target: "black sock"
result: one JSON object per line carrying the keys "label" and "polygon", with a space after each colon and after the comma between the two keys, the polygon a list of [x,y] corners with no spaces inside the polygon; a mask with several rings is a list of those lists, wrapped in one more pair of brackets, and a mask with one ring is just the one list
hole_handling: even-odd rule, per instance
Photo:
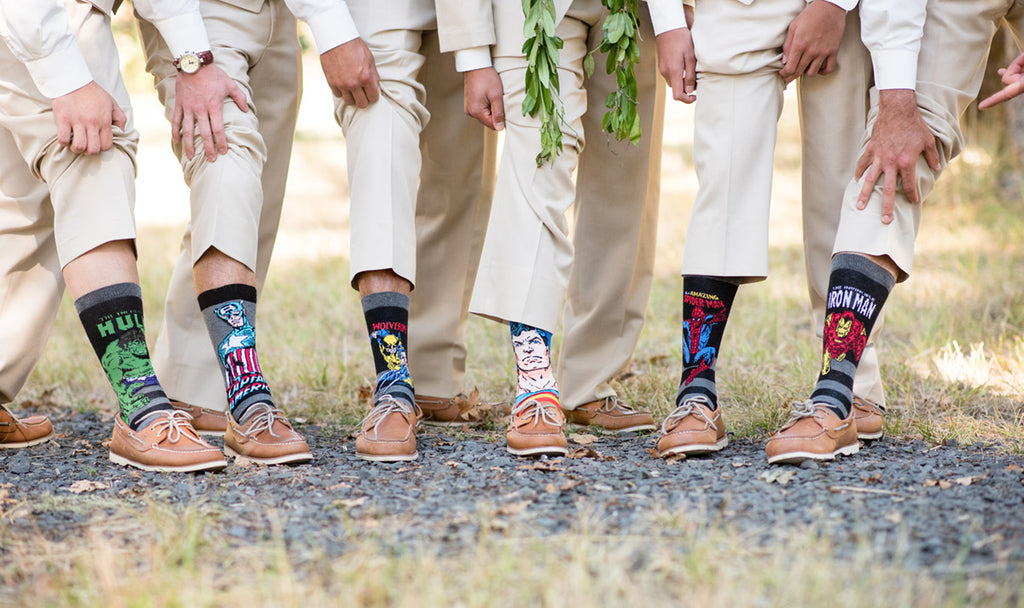
{"label": "black sock", "polygon": [[257,291],[255,287],[243,284],[232,284],[205,291],[198,296],[198,302],[203,314],[214,347],[223,368],[229,409],[234,420],[240,423],[245,421],[247,409],[257,403],[273,404],[269,386],[264,377],[258,359],[256,346],[255,321]]}
{"label": "black sock", "polygon": [[683,283],[684,290],[683,309],[683,342],[682,347],[683,371],[676,399],[677,408],[690,396],[703,395],[709,399],[712,409],[718,409],[714,370],[729,314],[739,284],[703,276],[685,276]]}
{"label": "black sock", "polygon": [[854,375],[868,338],[886,300],[895,283],[894,277],[885,269],[863,256],[852,254],[838,254],[833,257],[826,306],[823,346],[822,366],[811,398],[811,402],[826,404],[843,420],[848,416],[852,405]]}
{"label": "black sock", "polygon": [[415,401],[413,384],[408,368],[406,350],[409,307],[409,296],[396,292],[380,292],[370,294],[361,299],[375,364],[377,378],[374,393],[374,402],[377,403],[383,395],[387,394],[410,405]]}
{"label": "black sock", "polygon": [[161,410],[173,410],[153,370],[145,337],[140,285],[133,283],[119,283],[92,291],[75,300],[74,304],[87,335],[117,397],[122,420],[136,431],[148,416]]}

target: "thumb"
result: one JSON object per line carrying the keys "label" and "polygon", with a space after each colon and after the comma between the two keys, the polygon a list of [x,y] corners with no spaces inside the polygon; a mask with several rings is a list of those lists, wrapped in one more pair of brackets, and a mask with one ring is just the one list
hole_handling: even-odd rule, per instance
{"label": "thumb", "polygon": [[505,128],[505,114],[502,97],[500,94],[490,98],[490,108],[495,130],[500,131]]}

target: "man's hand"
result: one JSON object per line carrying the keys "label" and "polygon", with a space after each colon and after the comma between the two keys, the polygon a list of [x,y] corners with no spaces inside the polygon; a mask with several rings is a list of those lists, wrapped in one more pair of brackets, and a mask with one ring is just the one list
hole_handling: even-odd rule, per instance
{"label": "man's hand", "polygon": [[505,126],[505,116],[503,104],[503,86],[499,75],[493,67],[488,67],[464,72],[464,108],[466,114],[476,119],[484,125],[496,131],[502,131]]}
{"label": "man's hand", "polygon": [[838,67],[837,56],[845,27],[846,11],[826,0],[812,0],[790,24],[783,47],[783,67],[779,72],[785,81],[789,82],[802,75],[812,76],[831,73]]}
{"label": "man's hand", "polygon": [[69,147],[74,153],[97,154],[110,149],[113,141],[112,124],[124,130],[126,126],[126,116],[112,96],[94,81],[51,102],[57,129],[57,137],[60,144]]}
{"label": "man's hand", "polygon": [[207,161],[214,162],[218,154],[227,154],[228,145],[223,122],[223,105],[229,97],[243,113],[248,111],[246,96],[238,85],[220,68],[212,64],[201,67],[195,74],[179,73],[175,80],[175,103],[172,115],[171,134],[173,144],[183,143],[184,153],[191,160],[195,154],[194,139],[195,127],[199,128]]}
{"label": "man's hand", "polygon": [[365,42],[359,37],[322,53],[320,57],[322,67],[328,83],[334,96],[341,98],[346,104],[364,108],[379,99],[379,84],[380,80],[372,54]]}
{"label": "man's hand", "polygon": [[696,86],[696,60],[692,38],[689,28],[679,28],[661,33],[656,40],[659,71],[671,87],[674,99],[690,104],[696,100],[694,93]]}
{"label": "man's hand", "polygon": [[989,108],[1024,93],[1024,53],[1012,61],[1007,68],[999,69],[998,73],[1001,77],[1004,85],[1003,89],[980,102],[978,107],[982,110]]}
{"label": "man's hand", "polygon": [[930,167],[937,172],[941,169],[935,138],[923,120],[917,107],[915,91],[905,89],[894,89],[880,91],[879,111],[869,142],[856,167],[856,178],[865,177],[858,199],[857,208],[863,210],[879,178],[884,176],[883,193],[882,224],[890,224],[893,220],[897,177],[901,178],[904,193],[910,203],[919,203],[919,195],[916,182],[916,165],[918,157],[923,154]]}

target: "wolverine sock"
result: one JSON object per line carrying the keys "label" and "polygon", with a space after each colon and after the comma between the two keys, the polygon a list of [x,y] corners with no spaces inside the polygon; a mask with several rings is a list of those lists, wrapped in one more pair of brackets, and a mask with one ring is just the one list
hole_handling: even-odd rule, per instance
{"label": "wolverine sock", "polygon": [[715,378],[715,366],[727,321],[739,284],[705,276],[685,276],[683,283],[683,342],[682,347],[683,369],[676,397],[676,407],[680,406],[687,398],[698,395],[707,397],[713,410],[718,408]]}
{"label": "wolverine sock", "polygon": [[514,405],[518,406],[527,400],[531,399],[559,406],[558,390],[552,370],[550,350],[552,333],[542,329],[516,322],[510,322],[510,328],[517,369],[517,392]]}
{"label": "wolverine sock", "polygon": [[408,367],[406,350],[410,296],[396,292],[378,292],[369,294],[361,299],[373,354],[376,372],[376,383],[374,393],[374,404],[387,394],[412,406],[415,400],[413,383]]}
{"label": "wolverine sock", "polygon": [[255,287],[243,284],[230,284],[225,286],[204,291],[197,298],[213,345],[223,368],[229,410],[235,422],[244,423],[248,408],[257,403],[266,403],[273,405],[270,389],[262,373],[256,350],[255,320],[257,292]]}
{"label": "wolverine sock", "polygon": [[887,270],[862,256],[853,254],[838,254],[833,257],[828,291],[823,339],[822,367],[811,397],[811,402],[826,404],[843,420],[848,416],[852,405],[854,375],[868,338],[886,300],[895,283],[895,279]]}
{"label": "wolverine sock", "polygon": [[144,331],[141,289],[136,283],[119,283],[92,291],[75,300],[74,304],[87,335],[117,397],[121,419],[134,430],[139,430],[148,416],[162,410],[174,410],[153,372]]}

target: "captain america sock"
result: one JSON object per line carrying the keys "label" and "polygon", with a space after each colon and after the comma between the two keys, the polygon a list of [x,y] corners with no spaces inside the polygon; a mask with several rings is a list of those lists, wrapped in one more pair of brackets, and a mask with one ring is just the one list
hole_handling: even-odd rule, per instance
{"label": "captain america sock", "polygon": [[811,402],[826,404],[842,419],[847,418],[852,407],[854,379],[857,367],[869,336],[887,298],[895,283],[895,279],[890,272],[867,258],[856,254],[838,254],[833,257],[826,305],[823,344],[822,366],[811,397]]}
{"label": "captain america sock", "polygon": [[409,296],[398,292],[378,292],[369,294],[362,298],[362,306],[370,339],[376,373],[376,382],[374,392],[374,404],[378,403],[385,394],[412,406],[415,401],[414,385],[408,367],[406,348],[408,337]]}
{"label": "captain america sock", "polygon": [[736,283],[704,276],[685,276],[683,282],[683,332],[682,347],[683,369],[676,397],[676,407],[681,406],[686,399],[698,395],[703,395],[710,401],[712,411],[718,407],[715,377],[715,368],[726,325],[738,287]]}
{"label": "captain america sock", "polygon": [[134,430],[142,428],[150,415],[163,410],[174,410],[156,377],[151,363],[144,330],[141,287],[134,283],[118,283],[89,292],[75,300],[74,304],[86,333],[117,397],[121,419]]}
{"label": "captain america sock", "polygon": [[552,334],[548,331],[522,323],[511,322],[510,329],[517,368],[517,390],[514,406],[518,406],[526,401],[531,399],[559,406],[558,388],[552,371],[550,350]]}
{"label": "captain america sock", "polygon": [[262,372],[257,355],[255,325],[257,291],[255,287],[244,284],[230,284],[202,292],[197,298],[213,345],[223,369],[229,410],[235,422],[244,423],[250,407],[258,403],[273,404],[270,388]]}

